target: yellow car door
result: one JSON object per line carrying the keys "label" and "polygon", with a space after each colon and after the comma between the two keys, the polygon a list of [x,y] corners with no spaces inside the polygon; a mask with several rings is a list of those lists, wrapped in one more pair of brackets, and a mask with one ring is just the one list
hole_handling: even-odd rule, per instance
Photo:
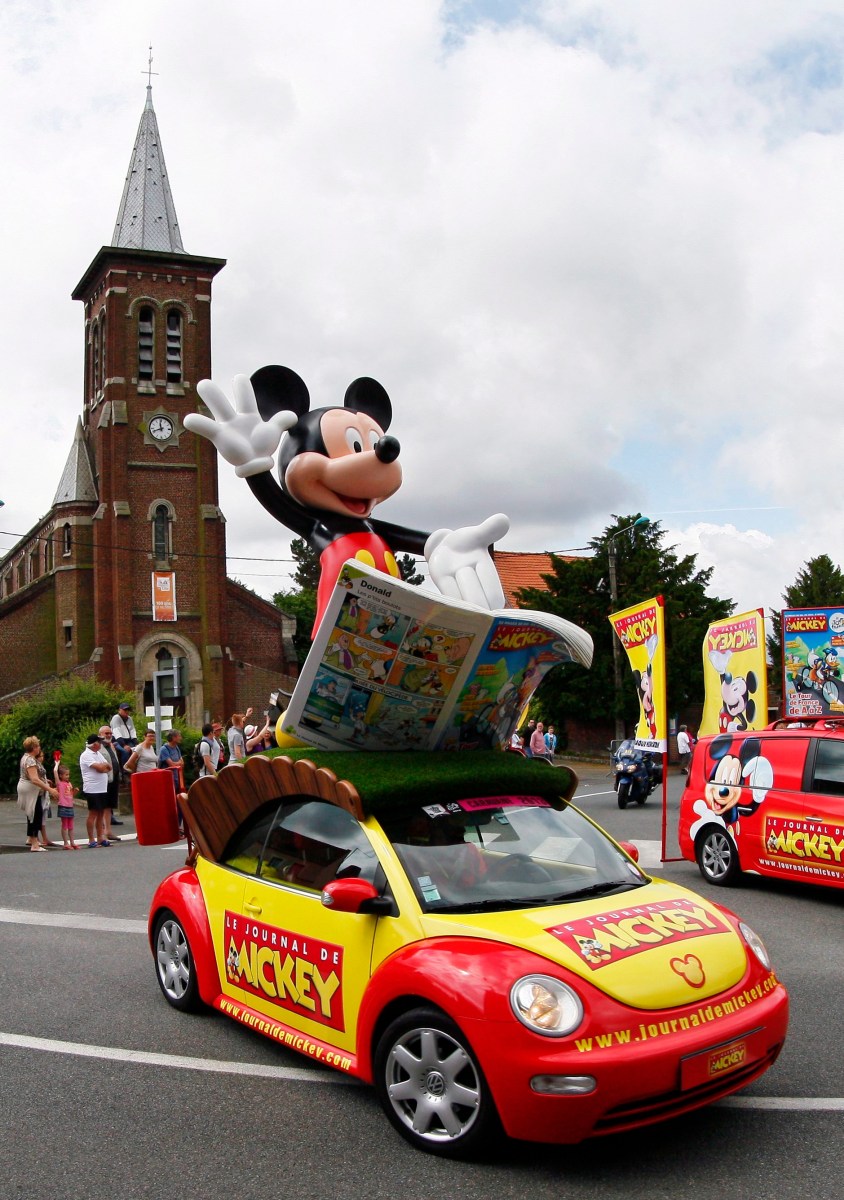
{"label": "yellow car door", "polygon": [[246,876],[240,915],[226,929],[227,991],[254,1010],[306,1036],[306,1044],[295,1046],[325,1061],[325,1051],[319,1052],[321,1044],[351,1052],[355,1049],[358,1007],[370,976],[373,942],[378,918],[374,914],[344,913],[321,905],[321,889],[334,879],[354,877],[376,882],[381,872],[377,857],[358,821],[339,807],[320,800],[299,797],[281,805],[272,821],[255,873]]}

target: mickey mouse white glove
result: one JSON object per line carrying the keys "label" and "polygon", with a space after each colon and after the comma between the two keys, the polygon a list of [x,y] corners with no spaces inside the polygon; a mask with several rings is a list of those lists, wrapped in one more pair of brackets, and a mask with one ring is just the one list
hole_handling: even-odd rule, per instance
{"label": "mickey mouse white glove", "polygon": [[210,380],[203,380],[197,386],[197,392],[213,414],[213,419],[198,413],[191,413],[185,416],[184,425],[189,431],[209,439],[223,458],[234,467],[237,477],[246,477],[272,470],[274,456],[284,433],[298,421],[298,415],[291,411],[279,411],[266,422],[260,415],[251,381],[247,375],[237,375],[233,380],[234,407],[220,387]]}
{"label": "mickey mouse white glove", "polygon": [[455,530],[441,529],[433,532],[426,541],[424,552],[433,581],[444,595],[488,609],[504,608],[505,598],[499,577],[489,551],[489,546],[507,533],[510,525],[508,517],[502,514],[495,514],[477,526]]}
{"label": "mickey mouse white glove", "polygon": [[750,783],[754,801],[758,805],[764,800],[767,793],[773,785],[773,768],[769,760],[761,756],[756,756],[747,761],[742,771],[742,776],[745,783]]}

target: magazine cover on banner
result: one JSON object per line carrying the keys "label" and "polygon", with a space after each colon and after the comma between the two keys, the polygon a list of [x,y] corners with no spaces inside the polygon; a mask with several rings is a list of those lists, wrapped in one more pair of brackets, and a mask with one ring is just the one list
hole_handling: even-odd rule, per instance
{"label": "magazine cover on banner", "polygon": [[767,680],[763,610],[753,610],[710,624],[703,643],[703,662],[705,697],[699,732],[700,736],[764,728],[768,722]]}
{"label": "magazine cover on banner", "polygon": [[665,664],[664,610],[662,597],[658,596],[609,616],[609,620],[625,651],[634,677],[640,713],[635,736],[635,744],[646,752],[665,753],[667,749],[667,716]]}
{"label": "magazine cover on banner", "polygon": [[281,724],[284,732],[317,747],[380,750],[506,748],[521,714],[541,681],[553,667],[572,661],[588,668],[592,657],[592,639],[582,628],[551,614],[519,610],[488,611],[397,580],[354,560],[344,564]]}
{"label": "magazine cover on banner", "polygon": [[844,608],[816,608],[812,609],[787,609],[782,611],[783,679],[783,716],[790,717],[818,716],[829,714],[844,714],[844,682],[842,678],[844,659]]}

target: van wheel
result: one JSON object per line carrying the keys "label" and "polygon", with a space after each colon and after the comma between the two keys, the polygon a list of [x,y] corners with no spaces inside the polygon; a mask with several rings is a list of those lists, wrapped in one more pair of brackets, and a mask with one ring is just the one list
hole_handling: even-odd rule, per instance
{"label": "van wheel", "polygon": [[699,834],[695,843],[696,860],[702,875],[708,882],[717,886],[728,886],[737,882],[740,872],[740,867],[737,846],[724,828],[710,826]]}

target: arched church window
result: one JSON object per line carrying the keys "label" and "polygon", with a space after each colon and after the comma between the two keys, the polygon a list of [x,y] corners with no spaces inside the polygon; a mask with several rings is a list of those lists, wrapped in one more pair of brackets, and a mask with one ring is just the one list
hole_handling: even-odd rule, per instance
{"label": "arched church window", "polygon": [[156,561],[166,561],[172,556],[172,523],[173,515],[171,507],[165,503],[161,502],[155,506],[152,516],[153,556]]}
{"label": "arched church window", "polygon": [[140,309],[138,317],[138,382],[152,382],[154,377],[154,315],[151,307],[145,306]]}
{"label": "arched church window", "polygon": [[54,545],[53,534],[52,532],[45,538],[44,549],[44,562],[45,572],[48,573],[53,570],[54,562]]}
{"label": "arched church window", "polygon": [[106,366],[106,320],[105,313],[102,313],[99,325],[99,353],[100,375],[100,387],[105,388],[107,375]]}
{"label": "arched church window", "polygon": [[63,527],[62,533],[63,543],[63,556],[67,557],[71,555],[72,549],[72,531],[70,523],[66,523]]}
{"label": "arched church window", "polygon": [[179,311],[171,308],[167,314],[167,323],[166,334],[167,340],[166,355],[167,384],[173,384],[182,383],[182,318]]}
{"label": "arched church window", "polygon": [[96,324],[93,329],[92,336],[92,378],[93,396],[96,397],[101,389],[101,351],[100,328],[99,324]]}

